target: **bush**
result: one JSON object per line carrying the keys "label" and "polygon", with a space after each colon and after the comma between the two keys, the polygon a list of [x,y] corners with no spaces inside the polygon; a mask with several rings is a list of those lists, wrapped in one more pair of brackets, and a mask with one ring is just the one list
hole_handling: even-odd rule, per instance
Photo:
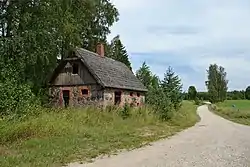
{"label": "bush", "polygon": [[19,116],[24,116],[28,113],[31,112],[36,105],[39,104],[31,90],[30,86],[26,84],[20,84],[10,80],[5,82],[0,83],[0,116],[6,117],[7,116],[16,116],[21,117]]}
{"label": "bush", "polygon": [[164,121],[171,119],[172,116],[174,111],[174,108],[170,98],[168,98],[168,96],[160,89],[155,89],[153,94],[152,94],[154,101],[151,102],[153,105],[155,109],[159,115],[159,116],[161,120],[166,120]]}
{"label": "bush", "polygon": [[124,107],[121,109],[120,113],[123,119],[125,119],[131,116],[131,109],[128,103],[125,103]]}
{"label": "bush", "polygon": [[201,101],[197,96],[194,101],[195,105],[201,105],[202,102]]}

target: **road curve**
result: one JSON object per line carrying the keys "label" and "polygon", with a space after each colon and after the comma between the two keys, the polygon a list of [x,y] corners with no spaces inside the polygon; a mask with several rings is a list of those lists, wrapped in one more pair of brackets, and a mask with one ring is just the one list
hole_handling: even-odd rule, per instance
{"label": "road curve", "polygon": [[198,113],[202,120],[194,126],[181,132],[173,137],[152,143],[153,145],[127,152],[120,153],[119,155],[96,160],[94,163],[84,164],[70,164],[69,167],[250,167],[250,127],[234,123],[224,119],[208,111],[207,107],[205,105],[198,108]]}

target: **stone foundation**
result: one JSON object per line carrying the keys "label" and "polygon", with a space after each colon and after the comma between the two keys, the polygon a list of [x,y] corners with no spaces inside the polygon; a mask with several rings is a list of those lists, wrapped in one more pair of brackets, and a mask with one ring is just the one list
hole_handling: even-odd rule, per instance
{"label": "stone foundation", "polygon": [[145,101],[145,94],[143,92],[129,91],[125,90],[109,89],[105,89],[104,92],[104,106],[113,105],[115,104],[115,91],[121,91],[121,101],[119,105],[120,106],[124,106],[126,102],[127,103],[131,106],[137,107],[135,106],[140,106],[144,105]]}
{"label": "stone foundation", "polygon": [[[121,100],[119,106],[124,106],[127,102],[131,107],[135,107],[144,105],[145,101],[145,94],[142,92],[131,91],[123,90],[111,89],[111,88],[103,90],[100,86],[96,85],[92,85],[88,86],[77,86],[69,87],[65,86],[61,87],[50,87],[51,102],[53,106],[58,107],[64,107],[63,90],[68,90],[70,93],[69,102],[69,106],[74,107],[79,107],[88,106],[90,105],[100,107],[104,107],[112,105],[115,105],[115,91],[121,91]],[[88,94],[84,94],[83,95],[82,90],[88,90]]]}
{"label": "stone foundation", "polygon": [[[69,87],[65,86],[61,87],[51,87],[50,90],[51,102],[53,106],[58,107],[64,107],[63,91],[67,89],[70,93],[69,98],[69,106],[72,107],[78,107],[92,105],[99,106],[103,106],[103,89],[99,86],[95,85],[91,85],[89,86],[75,86]],[[83,94],[82,91],[83,90],[84,90],[88,92],[87,94]]]}

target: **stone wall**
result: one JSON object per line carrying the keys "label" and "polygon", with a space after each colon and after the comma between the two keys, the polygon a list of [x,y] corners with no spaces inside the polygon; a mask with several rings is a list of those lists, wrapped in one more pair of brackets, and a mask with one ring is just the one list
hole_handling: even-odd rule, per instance
{"label": "stone wall", "polygon": [[[140,106],[144,105],[145,101],[145,94],[142,92],[130,91],[124,90],[108,89],[102,90],[101,86],[95,85],[91,85],[87,86],[76,86],[68,87],[70,86],[58,87],[51,87],[50,90],[51,102],[53,106],[58,107],[64,107],[63,90],[69,90],[70,94],[69,102],[69,106],[76,107],[86,106],[91,105],[102,107],[104,106],[114,105],[115,103],[115,91],[121,91],[121,102],[118,106],[124,106],[126,102],[127,103],[132,106]],[[88,94],[83,95],[81,91],[85,89],[88,90]]]}
{"label": "stone wall", "polygon": [[[103,106],[103,98],[104,92],[102,88],[100,86],[96,85],[91,85],[87,86],[74,86],[52,87],[50,88],[50,92],[51,102],[53,106],[58,107],[64,107],[63,90],[69,90],[70,94],[69,101],[69,106],[76,107],[91,105],[100,106],[100,107]],[[89,90],[87,91],[88,93],[86,94],[82,94],[82,90]]]}
{"label": "stone wall", "polygon": [[124,106],[125,103],[127,103],[131,105],[132,106],[140,106],[144,105],[145,101],[145,93],[141,92],[131,91],[123,90],[109,89],[105,89],[104,92],[104,106],[113,105],[114,105],[115,101],[115,91],[121,91],[121,104],[120,102],[119,106]]}

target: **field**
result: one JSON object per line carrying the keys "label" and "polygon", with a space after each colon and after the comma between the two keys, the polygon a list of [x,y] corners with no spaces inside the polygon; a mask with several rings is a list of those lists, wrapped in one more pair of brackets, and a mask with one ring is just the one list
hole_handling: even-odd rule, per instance
{"label": "field", "polygon": [[8,167],[15,166],[25,167],[32,166],[60,166],[69,162],[80,161],[88,161],[102,154],[111,154],[123,149],[131,149],[140,147],[152,141],[170,136],[183,129],[194,125],[199,119],[196,113],[196,106],[189,102],[184,102],[183,106],[180,112],[174,114],[173,118],[167,122],[161,122],[149,108],[131,110],[132,116],[123,120],[118,111],[98,111],[92,108],[79,110],[74,109],[49,111],[44,111],[44,113],[37,116],[29,117],[21,121],[8,121],[0,120],[0,166]]}
{"label": "field", "polygon": [[[232,121],[243,124],[248,125],[250,125],[250,100],[229,100],[222,103],[216,104],[217,108],[216,107],[215,113],[216,113],[221,116]],[[232,106],[234,105],[235,107]]]}

